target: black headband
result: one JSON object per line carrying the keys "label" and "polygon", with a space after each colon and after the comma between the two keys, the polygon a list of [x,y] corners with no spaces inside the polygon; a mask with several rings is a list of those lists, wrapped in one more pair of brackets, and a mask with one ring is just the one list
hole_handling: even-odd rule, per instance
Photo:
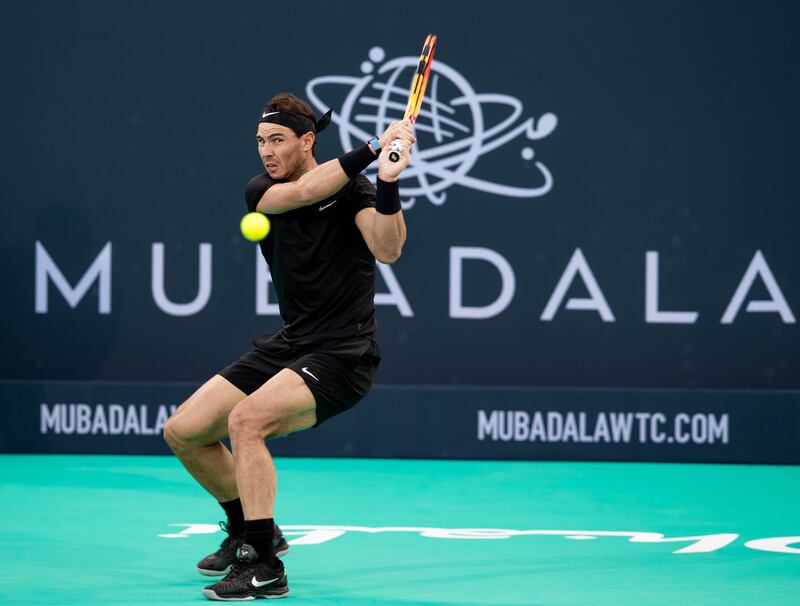
{"label": "black headband", "polygon": [[319,120],[315,121],[308,117],[294,112],[272,111],[265,108],[262,112],[259,123],[271,123],[281,125],[289,128],[299,135],[309,132],[320,133],[331,123],[332,109],[325,113]]}

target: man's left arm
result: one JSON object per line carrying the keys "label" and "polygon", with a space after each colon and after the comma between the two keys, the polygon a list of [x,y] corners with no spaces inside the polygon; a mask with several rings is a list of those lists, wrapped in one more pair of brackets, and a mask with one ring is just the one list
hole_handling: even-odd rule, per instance
{"label": "man's left arm", "polygon": [[409,153],[410,141],[401,141],[402,148],[400,160],[392,163],[388,158],[389,146],[384,147],[379,157],[376,199],[376,207],[365,208],[358,212],[355,218],[356,223],[367,245],[375,258],[382,263],[391,264],[400,257],[406,238],[406,227],[400,202],[399,187],[399,176],[409,163]]}

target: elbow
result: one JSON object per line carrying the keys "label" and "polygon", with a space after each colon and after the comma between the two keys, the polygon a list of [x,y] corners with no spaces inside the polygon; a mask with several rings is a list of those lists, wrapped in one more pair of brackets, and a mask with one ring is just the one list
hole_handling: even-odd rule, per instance
{"label": "elbow", "polygon": [[381,251],[375,255],[376,260],[383,264],[390,265],[397,261],[400,257],[402,252],[400,247],[390,250],[385,251]]}

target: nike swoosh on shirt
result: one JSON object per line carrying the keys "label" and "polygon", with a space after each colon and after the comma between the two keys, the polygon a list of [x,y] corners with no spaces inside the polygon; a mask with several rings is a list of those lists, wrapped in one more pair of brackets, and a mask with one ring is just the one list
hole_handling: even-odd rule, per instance
{"label": "nike swoosh on shirt", "polygon": [[319,207],[318,211],[322,211],[331,206],[337,202],[337,200],[333,200],[333,201],[328,204],[327,204],[324,206]]}
{"label": "nike swoosh on shirt", "polygon": [[313,374],[308,370],[308,367],[304,367],[300,370],[304,373],[310,376],[319,382],[319,379]]}
{"label": "nike swoosh on shirt", "polygon": [[262,587],[275,582],[279,580],[279,576],[273,579],[265,581],[258,581],[254,575],[251,580],[251,582],[252,586],[257,587]]}

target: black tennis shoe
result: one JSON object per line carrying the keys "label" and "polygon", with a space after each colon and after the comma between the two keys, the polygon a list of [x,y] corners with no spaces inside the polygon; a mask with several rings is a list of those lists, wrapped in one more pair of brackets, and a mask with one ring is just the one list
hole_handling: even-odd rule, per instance
{"label": "black tennis shoe", "polygon": [[[238,550],[245,541],[244,532],[234,535],[230,534],[228,524],[220,521],[220,526],[228,535],[223,541],[218,550],[202,559],[197,566],[197,571],[201,574],[207,576],[221,576],[227,574],[231,569],[232,564],[236,561]],[[275,526],[273,541],[273,547],[275,551],[276,557],[283,557],[289,550],[289,546],[279,527]]]}
{"label": "black tennis shoe", "polygon": [[241,544],[237,561],[233,564],[229,573],[221,580],[204,588],[203,594],[207,599],[228,601],[239,600],[251,600],[259,598],[275,599],[287,596],[289,592],[286,572],[281,561],[275,558],[276,566],[258,560],[258,555],[254,548],[247,544]]}
{"label": "black tennis shoe", "polygon": [[290,547],[279,527],[276,524],[274,528],[273,545],[273,549],[277,558],[285,556],[289,552]]}

